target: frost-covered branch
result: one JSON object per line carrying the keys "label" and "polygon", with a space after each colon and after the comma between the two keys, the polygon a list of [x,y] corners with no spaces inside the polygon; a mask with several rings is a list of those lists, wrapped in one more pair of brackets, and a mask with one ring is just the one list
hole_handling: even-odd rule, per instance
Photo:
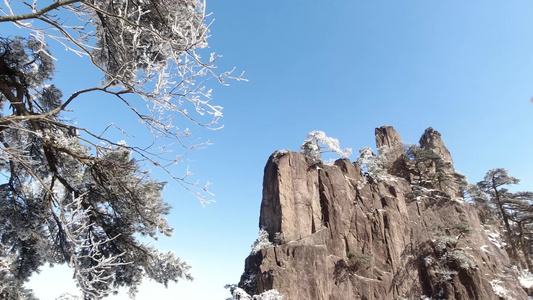
{"label": "frost-covered branch", "polygon": [[[211,22],[206,21],[205,3],[197,0],[179,0],[145,1],[131,0],[27,1],[4,1],[0,6],[0,22],[12,24],[22,36],[0,36],[0,190],[0,214],[5,222],[0,222],[0,298],[31,297],[31,293],[23,288],[24,282],[47,263],[66,263],[72,268],[77,282],[85,297],[98,299],[121,287],[129,287],[133,296],[144,275],[165,285],[172,281],[192,278],[188,272],[189,267],[171,252],[162,252],[138,241],[139,236],[156,238],[160,235],[170,236],[172,231],[165,218],[171,207],[160,198],[164,183],[153,180],[143,168],[147,165],[161,168],[175,181],[199,198],[202,204],[207,202],[209,183],[203,185],[189,180],[191,172],[176,176],[170,168],[184,156],[170,154],[171,144],[175,142],[187,149],[193,149],[203,143],[186,142],[192,131],[182,123],[212,129],[220,128],[219,121],[222,116],[222,106],[211,102],[210,79],[225,84],[227,79],[244,80],[241,76],[234,76],[233,71],[219,72],[215,65],[218,55],[205,53]],[[151,137],[145,145],[116,140],[115,132],[130,137],[128,125],[111,123],[99,130],[69,120],[64,116],[82,98],[99,97],[103,95],[124,105],[117,114],[129,113],[144,125]],[[104,81],[91,83],[67,97],[53,83],[56,58],[48,49],[48,43],[58,43],[101,72]]]}
{"label": "frost-covered branch", "polygon": [[100,241],[94,233],[95,224],[91,222],[92,207],[83,208],[83,198],[87,195],[80,195],[79,197],[72,199],[67,198],[58,202],[59,219],[60,235],[65,236],[64,247],[68,247],[68,254],[70,258],[69,265],[74,271],[74,275],[80,288],[85,295],[95,299],[99,299],[113,292],[111,271],[118,266],[133,263],[131,262],[121,262],[120,259],[125,253],[120,253],[111,255],[107,255],[99,250],[108,247],[119,236],[105,238]]}
{"label": "frost-covered branch", "polygon": [[[32,13],[17,15],[14,12],[9,1],[4,1],[4,3],[8,8],[11,14],[4,16],[0,16],[0,22],[13,22],[25,20],[29,20],[37,18],[59,8],[63,6],[80,2],[80,0],[68,0],[64,1],[57,1],[48,6],[41,9],[35,12],[35,8],[32,8],[33,12]],[[1,10],[4,11],[6,10]]]}
{"label": "frost-covered branch", "polygon": [[[39,67],[51,65],[52,55],[45,47],[49,41],[60,42],[67,49],[79,54],[88,56],[93,65],[99,68],[105,76],[106,87],[90,87],[75,93],[60,105],[47,112],[35,114],[24,106],[24,102],[36,102],[35,96],[40,93],[28,93],[28,99],[19,102],[17,93],[10,94],[19,107],[29,113],[12,115],[0,123],[36,119],[43,120],[61,112],[82,93],[99,91],[115,95],[138,119],[161,145],[177,141],[187,148],[198,148],[201,144],[193,143],[186,145],[183,139],[191,135],[191,130],[177,126],[183,119],[196,125],[215,130],[221,128],[218,123],[222,115],[222,107],[211,103],[211,90],[206,87],[208,80],[213,79],[225,84],[227,79],[246,80],[241,76],[234,76],[233,71],[217,73],[215,63],[219,55],[212,53],[204,60],[200,54],[207,45],[210,23],[206,23],[205,3],[198,1],[162,1],[156,3],[128,0],[114,2],[96,1],[60,1],[39,10],[36,0],[30,13],[15,13],[22,8],[6,2],[3,10],[6,15],[15,15],[30,22],[13,22],[30,32],[33,53],[42,53],[41,59],[46,58],[46,64],[38,64],[38,59],[33,63]],[[124,95],[136,95],[145,100],[146,106],[135,105]],[[54,68],[49,68],[42,73],[50,80]],[[96,140],[90,144],[99,144],[100,135],[89,135]],[[204,187],[197,188],[181,181],[192,189],[202,193]],[[57,9],[64,11],[60,14],[55,13]],[[9,94],[7,85],[3,91]],[[171,176],[177,180],[183,176]],[[180,161],[172,157],[171,162]],[[10,62],[5,63],[12,69]]]}
{"label": "frost-covered branch", "polygon": [[254,295],[252,296],[247,293],[243,289],[236,287],[231,290],[232,294],[232,298],[228,298],[228,300],[283,300],[283,295],[276,290],[269,290],[262,293],[258,295]]}
{"label": "frost-covered branch", "polygon": [[393,176],[389,175],[384,165],[387,160],[388,148],[386,147],[381,147],[378,151],[378,155],[374,155],[372,149],[368,147],[364,147],[359,150],[360,155],[357,160],[358,163],[361,167],[372,179],[377,181],[386,180],[394,180]]}
{"label": "frost-covered branch", "polygon": [[258,238],[254,242],[251,247],[251,254],[255,254],[261,250],[264,249],[269,248],[274,246],[274,245],[269,239],[269,233],[264,229],[260,229],[258,236]]}
{"label": "frost-covered branch", "polygon": [[340,147],[339,142],[337,139],[326,136],[325,132],[319,131],[313,131],[308,133],[306,139],[301,147],[300,152],[316,161],[321,161],[321,154],[324,152],[334,152],[338,154],[341,158],[345,158],[351,155],[352,151],[350,147],[343,150]]}

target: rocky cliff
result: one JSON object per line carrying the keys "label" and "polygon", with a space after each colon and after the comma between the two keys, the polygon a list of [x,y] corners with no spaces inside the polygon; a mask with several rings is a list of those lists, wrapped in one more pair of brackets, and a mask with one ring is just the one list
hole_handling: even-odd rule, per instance
{"label": "rocky cliff", "polygon": [[[517,272],[511,266],[508,256],[502,248],[497,232],[486,226],[481,225],[474,207],[460,197],[464,178],[455,172],[452,159],[438,132],[430,128],[425,131],[417,148],[439,156],[413,156],[406,153],[400,136],[390,125],[376,129],[376,142],[382,156],[376,156],[375,163],[385,170],[379,177],[368,173],[369,168],[345,159],[337,160],[334,165],[326,165],[294,152],[286,151],[275,152],[266,163],[259,226],[267,231],[272,245],[252,254],[246,259],[245,271],[238,285],[252,295],[275,288],[283,294],[285,300],[404,299],[528,299],[517,280]],[[422,162],[421,157],[431,157]]]}

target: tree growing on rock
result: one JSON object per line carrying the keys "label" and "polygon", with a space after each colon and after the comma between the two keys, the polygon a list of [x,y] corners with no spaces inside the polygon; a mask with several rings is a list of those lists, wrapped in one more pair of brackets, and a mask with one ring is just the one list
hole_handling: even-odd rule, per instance
{"label": "tree growing on rock", "polygon": [[375,180],[385,179],[388,175],[387,169],[384,165],[384,161],[386,161],[387,148],[383,147],[378,149],[378,155],[375,155],[370,147],[364,147],[359,150],[360,155],[357,159],[358,164],[360,165],[362,169],[366,171],[366,174]]}
{"label": "tree growing on rock", "polygon": [[341,149],[338,140],[334,138],[329,137],[322,131],[313,131],[309,133],[308,132],[306,140],[303,143],[300,149],[300,153],[311,158],[315,161],[320,162],[322,158],[322,153],[327,152],[334,152],[338,154],[341,158],[345,158],[351,155],[353,149],[349,148]]}
{"label": "tree growing on rock", "polygon": [[[533,192],[510,192],[505,186],[517,184],[520,180],[509,175],[507,170],[500,168],[488,170],[483,180],[476,184],[485,195],[480,195],[472,192],[473,199],[479,202],[485,202],[495,215],[501,220],[505,233],[505,238],[508,244],[508,250],[512,259],[519,263],[524,262],[529,269],[533,269],[533,264],[530,257],[531,253],[533,230]],[[520,251],[524,260],[520,259]]]}
{"label": "tree growing on rock", "polygon": [[406,157],[410,159],[412,163],[412,170],[414,175],[414,179],[417,184],[425,187],[436,188],[443,190],[453,179],[451,175],[446,171],[452,168],[451,163],[444,161],[440,155],[431,150],[428,150],[415,145],[411,145],[406,152]]}
{"label": "tree growing on rock", "polygon": [[250,295],[240,288],[235,285],[226,285],[226,288],[229,288],[232,295],[232,298],[228,298],[225,300],[283,300],[283,295],[281,294],[276,290],[271,290],[265,291],[262,293],[258,295]]}
{"label": "tree growing on rock", "polygon": [[481,190],[477,184],[468,184],[466,190],[465,197],[468,197],[470,201],[475,207],[479,218],[482,224],[487,224],[495,219],[495,215],[487,194]]}
{"label": "tree growing on rock", "polygon": [[[206,47],[209,30],[204,3],[197,0],[148,1],[128,0],[99,1],[93,0],[29,1],[4,1],[0,8],[0,23],[16,25],[19,36],[6,36],[5,30],[0,38],[0,171],[3,177],[0,188],[0,299],[32,298],[31,292],[23,288],[24,282],[45,264],[67,263],[73,270],[75,278],[86,299],[99,299],[111,293],[118,287],[129,287],[132,295],[145,276],[165,285],[169,282],[192,278],[187,271],[189,267],[171,252],[162,252],[138,240],[139,235],[155,238],[160,234],[170,235],[172,231],[164,217],[171,207],[160,198],[164,183],[153,180],[142,167],[148,165],[161,167],[176,181],[204,201],[207,188],[188,181],[187,174],[180,176],[172,174],[168,167],[179,161],[179,157],[165,157],[167,142],[174,141],[191,148],[184,140],[191,132],[176,126],[183,121],[213,129],[222,115],[222,107],[211,103],[211,91],[204,84],[211,77],[223,84],[232,77],[232,72],[216,73],[214,64],[218,57],[214,52],[206,60],[200,56],[201,49]],[[111,123],[102,134],[65,119],[64,115],[80,97],[98,97],[105,95],[125,106],[125,112],[136,116],[152,135],[152,141],[147,145],[130,146],[122,142],[115,142],[108,134],[111,129],[124,130]],[[48,42],[55,42],[86,59],[103,74],[103,82],[92,84],[65,97],[59,88],[53,84],[55,58],[48,48]]]}

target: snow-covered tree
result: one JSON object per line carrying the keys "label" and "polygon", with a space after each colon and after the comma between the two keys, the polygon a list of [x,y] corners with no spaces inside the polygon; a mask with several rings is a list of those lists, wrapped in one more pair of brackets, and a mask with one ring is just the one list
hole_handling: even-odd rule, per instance
{"label": "snow-covered tree", "polygon": [[228,298],[228,300],[283,300],[283,295],[276,290],[269,290],[262,293],[261,294],[252,296],[247,293],[242,289],[237,287],[233,287],[231,290],[233,298]]}
{"label": "snow-covered tree", "polygon": [[68,293],[63,293],[63,294],[56,298],[55,300],[82,300],[79,296]]}
{"label": "snow-covered tree", "polygon": [[301,146],[300,153],[309,157],[318,162],[321,161],[321,154],[324,152],[333,152],[337,153],[340,157],[345,158],[351,155],[352,151],[350,147],[343,150],[340,147],[339,142],[337,139],[329,137],[322,131],[313,131],[308,133],[306,139]]}
{"label": "snow-covered tree", "polygon": [[[91,0],[21,1],[4,1],[0,6],[0,22],[5,29],[10,23],[14,27],[0,34],[0,173],[3,178],[0,183],[0,299],[32,298],[31,292],[23,288],[24,282],[45,264],[67,263],[73,270],[78,285],[86,299],[99,299],[119,287],[129,287],[132,295],[145,276],[163,284],[183,278],[189,279],[188,266],[170,252],[161,252],[137,239],[142,236],[170,235],[172,231],[164,217],[171,207],[160,198],[164,183],[153,180],[143,168],[151,165],[163,168],[177,182],[205,201],[206,188],[188,180],[187,175],[174,175],[168,167],[180,158],[166,156],[168,143],[177,141],[188,148],[184,139],[191,132],[176,125],[182,123],[217,129],[223,108],[210,102],[211,90],[206,87],[205,81],[212,78],[224,84],[228,78],[242,79],[229,72],[216,73],[214,64],[218,57],[214,52],[205,59],[200,56],[201,49],[206,47],[210,24],[205,19],[205,3],[198,0],[113,0],[109,1]],[[125,110],[116,114],[133,114],[149,131],[154,139],[147,145],[128,145],[108,136],[111,127],[128,132],[115,124],[110,124],[103,133],[90,131],[89,127],[66,120],[65,114],[82,95],[86,97],[100,97],[106,95],[124,105]],[[52,41],[77,54],[102,72],[103,82],[87,82],[87,87],[66,97],[53,82],[55,58],[48,48]]]}
{"label": "snow-covered tree", "polygon": [[360,155],[357,160],[358,164],[362,167],[365,172],[375,179],[378,179],[382,175],[386,174],[386,170],[384,169],[380,159],[378,154],[378,156],[375,155],[370,147],[364,147],[359,150]]}
{"label": "snow-covered tree", "polygon": [[265,248],[273,247],[274,245],[269,239],[269,233],[264,229],[260,229],[258,236],[258,237],[251,246],[251,254],[254,254]]}
{"label": "snow-covered tree", "polygon": [[373,180],[377,181],[388,180],[395,180],[393,176],[390,175],[388,171],[387,166],[390,162],[391,158],[390,159],[391,152],[388,146],[378,148],[377,153],[379,154],[375,155],[373,151],[370,147],[364,147],[359,150],[360,155],[357,159],[357,162],[361,167],[365,174]]}

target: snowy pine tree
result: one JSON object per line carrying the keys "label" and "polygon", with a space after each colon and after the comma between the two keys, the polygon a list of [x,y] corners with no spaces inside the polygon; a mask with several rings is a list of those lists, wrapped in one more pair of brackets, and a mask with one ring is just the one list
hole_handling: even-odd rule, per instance
{"label": "snowy pine tree", "polygon": [[313,159],[313,160],[318,162],[321,161],[321,154],[324,152],[333,152],[337,153],[340,157],[345,158],[351,155],[352,151],[351,147],[343,150],[340,147],[339,142],[337,139],[329,137],[322,131],[313,131],[308,133],[306,139],[301,146],[300,153]]}
{"label": "snowy pine tree", "polygon": [[[18,26],[17,33],[26,35],[13,37],[4,31],[0,37],[0,203],[0,299],[32,299],[31,291],[24,289],[24,283],[45,264],[67,263],[71,268],[85,299],[99,299],[111,293],[118,287],[129,287],[132,295],[145,276],[163,284],[181,279],[191,279],[188,266],[171,252],[162,252],[138,240],[139,236],[156,237],[173,233],[164,216],[169,212],[169,205],[160,197],[164,184],[151,179],[142,167],[147,164],[163,168],[176,181],[204,201],[205,188],[187,180],[187,176],[172,175],[165,165],[160,151],[152,147],[162,141],[178,141],[184,145],[183,138],[191,134],[188,130],[181,130],[174,124],[176,118],[181,117],[198,125],[216,129],[223,108],[210,102],[211,92],[202,83],[212,77],[224,84],[226,79],[232,78],[232,72],[215,73],[216,53],[204,60],[197,51],[206,47],[209,30],[203,2],[197,0],[157,1],[121,0],[105,1],[90,0],[30,1],[4,1],[0,8],[0,23],[10,23]],[[114,142],[105,135],[65,120],[62,116],[81,95],[99,97],[102,93],[121,103],[145,125],[153,135],[153,144],[146,146],[129,146],[122,142]],[[86,58],[103,73],[104,82],[95,83],[66,97],[51,81],[54,77],[54,56],[48,49],[48,42],[58,42],[67,49]],[[134,96],[144,100],[139,107]],[[172,157],[170,164],[179,161]]]}

